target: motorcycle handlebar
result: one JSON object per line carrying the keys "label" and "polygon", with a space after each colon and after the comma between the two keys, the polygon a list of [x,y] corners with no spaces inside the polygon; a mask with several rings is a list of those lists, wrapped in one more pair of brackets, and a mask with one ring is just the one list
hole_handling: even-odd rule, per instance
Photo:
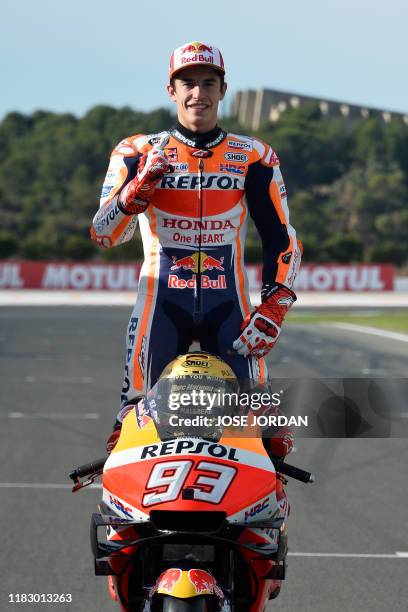
{"label": "motorcycle handlebar", "polygon": [[[313,474],[302,469],[275,459],[274,464],[277,471],[282,474],[290,477],[305,483],[312,483],[316,480]],[[104,457],[84,465],[80,466],[71,472],[70,472],[69,476],[75,483],[80,478],[86,477],[90,475],[102,472],[103,468],[108,456]],[[271,457],[273,461],[275,458]]]}
{"label": "motorcycle handlebar", "polygon": [[69,476],[75,483],[78,478],[89,476],[89,475],[101,472],[108,457],[106,456],[102,458],[81,466],[70,472]]}
{"label": "motorcycle handlebar", "polygon": [[312,483],[316,480],[313,474],[302,469],[296,467],[292,465],[282,462],[276,466],[277,471],[285,475],[305,483]]}

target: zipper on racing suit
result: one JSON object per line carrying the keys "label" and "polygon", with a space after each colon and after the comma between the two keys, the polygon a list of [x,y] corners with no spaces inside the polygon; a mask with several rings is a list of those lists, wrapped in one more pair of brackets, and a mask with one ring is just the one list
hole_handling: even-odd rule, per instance
{"label": "zipper on racing suit", "polygon": [[193,318],[195,325],[201,325],[203,318],[202,291],[201,282],[201,257],[202,235],[203,205],[203,192],[202,188],[203,178],[204,163],[201,157],[198,162],[198,174],[199,180],[198,184],[199,214],[199,230],[198,253],[198,266],[195,286],[194,291],[194,305]]}

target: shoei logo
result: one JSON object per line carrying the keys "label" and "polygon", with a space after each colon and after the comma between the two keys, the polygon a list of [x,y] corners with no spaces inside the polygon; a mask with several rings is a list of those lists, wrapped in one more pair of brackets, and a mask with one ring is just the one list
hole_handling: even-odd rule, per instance
{"label": "shoei logo", "polygon": [[182,367],[203,367],[208,368],[209,366],[209,362],[204,360],[194,359],[188,359],[182,363]]}
{"label": "shoei logo", "polygon": [[224,158],[228,161],[244,162],[248,161],[248,156],[244,153],[227,152],[224,154]]}

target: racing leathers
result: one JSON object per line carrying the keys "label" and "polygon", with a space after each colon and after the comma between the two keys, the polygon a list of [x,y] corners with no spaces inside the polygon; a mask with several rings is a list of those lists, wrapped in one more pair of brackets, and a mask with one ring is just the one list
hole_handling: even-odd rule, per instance
{"label": "racing leathers", "polygon": [[[132,238],[139,220],[145,258],[140,275],[137,300],[128,326],[124,381],[121,398],[122,406],[143,395],[157,380],[165,366],[178,355],[186,353],[194,340],[200,341],[201,349],[218,355],[229,364],[239,379],[263,380],[267,377],[264,359],[240,355],[233,348],[233,342],[239,337],[242,322],[250,313],[247,279],[244,266],[244,247],[248,216],[253,218],[262,242],[263,252],[263,285],[268,291],[275,286],[291,289],[300,263],[301,254],[295,231],[290,225],[285,186],[280,170],[278,157],[272,147],[255,138],[226,132],[218,127],[204,135],[191,132],[178,123],[173,129],[159,134],[132,136],[120,142],[113,151],[101,195],[100,208],[93,221],[91,232],[93,239],[102,247],[108,248],[124,243]],[[148,206],[141,214],[129,214],[121,204],[119,195],[136,176],[140,158],[166,137],[170,137],[164,150],[171,167],[157,184]]]}

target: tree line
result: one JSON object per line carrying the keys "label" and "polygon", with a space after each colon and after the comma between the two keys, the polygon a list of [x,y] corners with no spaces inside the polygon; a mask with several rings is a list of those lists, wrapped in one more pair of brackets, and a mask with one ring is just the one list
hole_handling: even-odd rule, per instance
{"label": "tree line", "polygon": [[[402,266],[408,263],[408,128],[399,118],[386,123],[374,116],[349,125],[342,119],[323,116],[318,106],[313,104],[284,112],[277,122],[264,124],[254,135],[273,145],[279,156],[288,194],[291,221],[304,245],[304,260],[311,262],[387,262]],[[128,135],[139,133],[153,133],[170,127],[175,119],[168,109],[159,109],[146,114],[127,107],[117,109],[107,106],[95,106],[84,117],[40,111],[28,115],[9,113],[0,124],[0,258],[83,260],[89,259],[124,260],[141,259],[142,251],[140,236],[119,248],[102,251],[90,240],[89,227],[97,208],[110,153],[115,144]],[[247,262],[261,261],[261,247],[255,228],[251,223],[248,234],[246,257]],[[251,133],[231,117],[222,119],[219,125],[236,133]]]}

